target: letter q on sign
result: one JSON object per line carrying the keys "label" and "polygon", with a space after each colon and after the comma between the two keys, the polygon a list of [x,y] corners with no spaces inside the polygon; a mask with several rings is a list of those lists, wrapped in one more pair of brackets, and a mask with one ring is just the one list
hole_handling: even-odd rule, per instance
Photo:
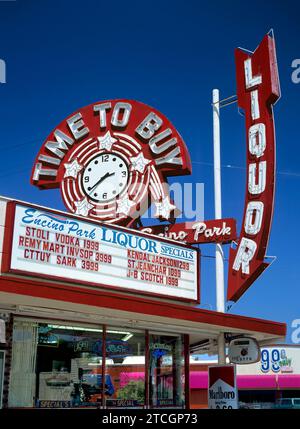
{"label": "letter q on sign", "polygon": [[253,202],[249,202],[247,206],[247,210],[245,220],[245,232],[250,235],[255,235],[260,231],[262,223],[264,209],[264,205],[262,202],[258,201],[251,201]]}
{"label": "letter q on sign", "polygon": [[249,142],[249,150],[251,154],[256,156],[258,158],[262,156],[266,148],[266,133],[265,124],[261,123],[259,123],[252,125],[249,129],[249,134],[248,138]]}

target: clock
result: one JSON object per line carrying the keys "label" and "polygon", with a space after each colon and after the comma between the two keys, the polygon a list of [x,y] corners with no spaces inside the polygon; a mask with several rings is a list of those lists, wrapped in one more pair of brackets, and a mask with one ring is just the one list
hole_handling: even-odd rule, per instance
{"label": "clock", "polygon": [[148,208],[150,197],[161,207],[165,195],[161,177],[142,146],[136,139],[124,133],[107,131],[106,133],[96,138],[89,138],[76,145],[65,160],[62,171],[61,188],[63,200],[69,211],[77,215],[83,216],[109,223],[115,223],[125,226],[132,222],[132,219],[137,218]]}
{"label": "clock", "polygon": [[118,154],[111,152],[102,152],[91,159],[86,165],[81,177],[83,190],[88,199],[99,203],[103,203],[111,201],[119,197],[126,188],[129,180],[129,168],[127,162]]}

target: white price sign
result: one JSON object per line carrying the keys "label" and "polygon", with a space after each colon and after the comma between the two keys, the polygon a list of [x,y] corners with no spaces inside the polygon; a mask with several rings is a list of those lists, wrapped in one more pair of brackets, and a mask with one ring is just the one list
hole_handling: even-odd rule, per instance
{"label": "white price sign", "polygon": [[232,365],[218,365],[209,367],[209,376],[208,399],[208,405],[210,409],[238,409],[238,395],[236,383],[235,367]]}
{"label": "white price sign", "polygon": [[158,240],[150,236],[127,229],[113,227],[81,220],[70,216],[16,204],[13,232],[10,269],[30,275],[55,278],[76,283],[82,282],[94,285],[116,287],[120,289],[162,295],[179,299],[198,300],[198,251],[188,246],[178,245],[166,240]]}

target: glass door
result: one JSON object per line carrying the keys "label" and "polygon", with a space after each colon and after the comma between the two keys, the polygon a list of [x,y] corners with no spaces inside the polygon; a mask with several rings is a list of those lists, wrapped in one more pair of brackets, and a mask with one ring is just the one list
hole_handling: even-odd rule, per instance
{"label": "glass door", "polygon": [[185,404],[184,387],[184,345],[183,336],[179,335],[174,335],[155,333],[150,333],[149,340],[149,399],[151,408],[163,408],[172,407],[183,408]]}
{"label": "glass door", "polygon": [[133,329],[128,329],[113,327],[107,327],[105,343],[106,345],[106,371],[105,375],[107,382],[111,385],[111,389],[106,391],[106,400],[105,404],[107,408],[142,408],[145,404],[145,332]]}

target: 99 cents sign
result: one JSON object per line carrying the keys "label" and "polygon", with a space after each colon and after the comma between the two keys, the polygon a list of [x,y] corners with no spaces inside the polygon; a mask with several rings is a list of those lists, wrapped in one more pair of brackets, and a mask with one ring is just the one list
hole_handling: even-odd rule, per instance
{"label": "99 cents sign", "polygon": [[156,214],[158,218],[168,220],[172,218],[175,206],[170,199],[166,186],[168,176],[191,174],[191,162],[186,146],[180,135],[166,117],[156,110],[140,102],[129,100],[109,100],[84,107],[59,124],[48,137],[39,151],[32,171],[31,182],[42,189],[60,187],[63,200],[67,209],[72,213],[107,222],[129,226],[133,220],[143,214],[149,205],[149,197],[153,200],[156,206]]}

